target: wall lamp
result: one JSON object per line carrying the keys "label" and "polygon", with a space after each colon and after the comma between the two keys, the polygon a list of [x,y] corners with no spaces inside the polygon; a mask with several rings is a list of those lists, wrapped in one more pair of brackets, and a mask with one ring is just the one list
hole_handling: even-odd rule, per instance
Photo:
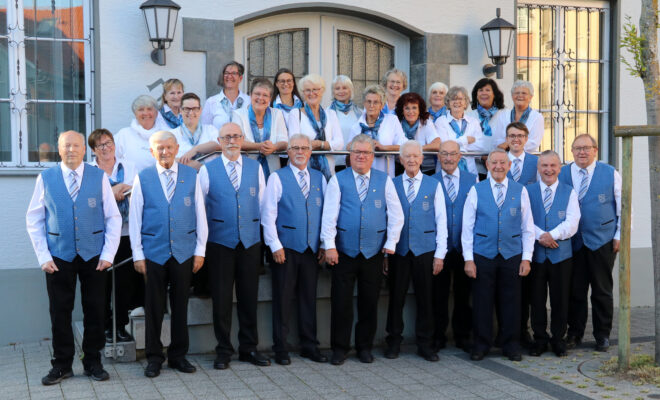
{"label": "wall lamp", "polygon": [[178,13],[181,7],[171,0],[148,0],[141,4],[140,8],[143,12],[150,40],[154,49],[151,53],[151,58],[153,62],[159,65],[165,65],[166,61],[165,50],[170,47],[175,31],[177,21]]}
{"label": "wall lamp", "polygon": [[480,28],[482,32],[485,45],[488,56],[494,65],[490,64],[483,65],[483,72],[485,76],[491,76],[496,72],[498,80],[503,77],[503,66],[510,55],[513,33],[516,29],[515,26],[500,17],[500,8],[496,8],[496,18],[484,25]]}

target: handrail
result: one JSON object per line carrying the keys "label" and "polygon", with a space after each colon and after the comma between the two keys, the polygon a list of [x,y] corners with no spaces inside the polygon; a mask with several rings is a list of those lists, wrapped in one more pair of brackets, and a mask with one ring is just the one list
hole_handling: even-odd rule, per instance
{"label": "handrail", "polygon": [[[350,151],[346,150],[313,150],[311,155],[350,155]],[[393,155],[398,156],[400,151],[375,151],[374,156],[384,156]],[[461,152],[462,156],[474,156],[478,157],[483,156],[488,156],[489,152]],[[201,161],[213,155],[221,154],[221,151],[217,151],[205,154],[197,158],[196,161]],[[248,154],[259,154],[259,150],[242,150],[241,153]],[[423,151],[422,155],[437,155],[438,151]],[[287,155],[287,151],[277,151],[272,153],[272,155]]]}
{"label": "handrail", "polygon": [[130,257],[120,262],[114,264],[107,269],[107,271],[111,271],[112,287],[112,311],[113,316],[112,318],[113,330],[113,334],[112,349],[113,347],[112,356],[113,360],[117,360],[117,336],[116,313],[116,289],[115,270],[131,261],[133,257]]}

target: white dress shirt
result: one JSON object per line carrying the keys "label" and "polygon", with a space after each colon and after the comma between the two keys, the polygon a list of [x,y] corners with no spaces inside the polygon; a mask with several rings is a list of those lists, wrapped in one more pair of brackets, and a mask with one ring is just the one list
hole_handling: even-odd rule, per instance
{"label": "white dress shirt", "polygon": [[[391,145],[402,145],[408,140],[404,133],[400,122],[396,116],[392,114],[385,114],[382,122],[379,128],[376,140],[382,145],[388,146]],[[385,172],[391,177],[395,176],[395,156],[376,156],[373,162],[372,168]],[[361,123],[366,125],[366,113],[363,113],[357,123],[352,127],[350,139],[362,133]]]}
{"label": "white dress shirt", "polygon": [[[26,226],[40,266],[53,259],[48,246],[46,232],[46,214],[44,186],[42,174],[38,174],[35,187],[26,215]],[[119,245],[121,232],[122,218],[117,206],[107,175],[104,174],[102,180],[102,195],[105,231],[104,236],[104,244],[99,259],[112,263]],[[71,180],[70,174],[71,170],[65,164],[59,163],[66,188],[68,188]],[[79,186],[83,181],[85,164],[81,163],[75,170],[78,176]]]}
{"label": "white dress shirt", "polygon": [[149,130],[144,129],[134,118],[129,127],[122,128],[114,137],[115,147],[115,156],[119,159],[131,161],[135,166],[138,173],[147,167],[154,165],[155,161],[150,152],[149,138],[152,134],[161,130],[172,131],[167,125],[162,126],[157,123]]}
{"label": "white dress shirt", "polygon": [[[270,141],[274,144],[281,142],[288,142],[288,131],[284,116],[286,114],[279,109],[270,108],[271,114]],[[233,112],[233,122],[237,123],[241,128],[245,137],[245,140],[250,142],[255,143],[254,136],[250,125],[248,108],[245,107]],[[268,165],[271,173],[279,169],[280,169],[280,156],[270,154],[267,158]],[[250,154],[247,156],[255,160],[258,159],[259,154]],[[263,129],[260,129],[260,133],[263,141]]]}
{"label": "white dress shirt", "polygon": [[[226,97],[223,90],[217,94],[208,98],[204,104],[202,114],[200,118],[200,123],[207,125],[213,125],[219,130],[227,123],[232,121],[232,113],[228,114],[225,111],[221,103]],[[238,99],[242,98],[243,102],[240,108],[247,107],[251,101],[249,96],[241,91],[234,101],[235,102],[230,102],[232,111],[238,109]]]}
{"label": "white dress shirt", "polygon": [[[447,182],[445,176],[450,175],[454,177],[453,180],[455,188],[455,191],[457,195],[460,189],[460,175],[461,171],[457,166],[454,171],[453,173],[449,174],[444,170],[442,170],[442,176],[443,182],[446,186]],[[479,177],[475,175],[475,184],[480,182],[479,181]]]}
{"label": "white dress shirt", "polygon": [[[334,110],[325,110],[326,118],[325,137],[330,146],[330,149],[325,148],[322,150],[344,150],[344,140],[339,121]],[[315,141],[316,133],[313,127],[303,108],[292,110],[289,114],[287,124],[290,136],[297,133],[303,133]],[[328,155],[327,158],[330,171],[334,175],[335,167],[335,160],[333,155]]]}
{"label": "white dress shirt", "polygon": [[[337,117],[339,122],[343,138],[344,143],[344,147],[350,142],[351,138],[351,128],[355,125],[359,118],[359,115],[356,115],[353,108],[346,113],[340,112],[336,112]],[[335,158],[336,165],[346,165],[346,156],[334,156]],[[333,111],[329,106],[326,111],[330,110]]]}
{"label": "white dress shirt", "polygon": [[[115,157],[115,163],[113,167],[112,174],[108,176],[106,172],[106,175],[110,179],[116,182],[118,169],[120,163],[122,164],[124,172],[124,179],[121,183],[133,186],[132,185],[137,173],[134,165],[131,161],[121,160]],[[122,223],[121,232],[121,236],[129,236],[128,221],[126,223]],[[92,162],[89,164],[98,167],[96,160]]]}
{"label": "white dress shirt", "polygon": [[[520,176],[522,176],[526,154],[525,150],[518,156],[513,155],[510,151],[508,152],[507,153],[508,157],[511,162],[510,171],[513,176],[513,170],[515,163],[516,159],[520,160],[519,164],[520,168]],[[538,168],[536,168],[536,179],[537,181],[541,181],[541,177],[539,173],[538,172]],[[490,178],[490,172],[487,172],[487,178]]]}
{"label": "white dress shirt", "polygon": [[[569,200],[566,211],[566,219],[549,232],[551,236],[554,240],[565,240],[571,238],[577,232],[581,215],[578,198],[576,191],[571,189]],[[557,179],[554,183],[549,186],[551,190],[551,202],[553,204],[559,182]],[[535,237],[537,241],[545,231],[537,225],[535,225]],[[545,191],[548,186],[541,180],[539,180],[541,195],[542,200],[545,196]]]}
{"label": "white dress shirt", "polygon": [[[202,166],[198,174],[200,184],[203,195],[207,196],[209,191],[210,179],[207,167],[206,166]],[[259,184],[259,201],[260,207],[263,207],[264,195],[266,188],[266,183],[262,167],[259,165],[259,174],[258,178]],[[241,155],[236,161],[235,167],[238,179],[237,182],[239,189],[242,181],[242,173],[243,155]],[[230,176],[230,172],[227,166],[230,160],[222,153],[221,158],[227,173],[227,176]]]}
{"label": "white dress shirt", "polygon": [[220,131],[212,125],[206,125],[199,123],[197,129],[201,131],[199,139],[196,144],[191,143],[189,136],[183,132],[182,125],[176,128],[171,130],[174,135],[179,146],[179,150],[176,156],[178,159],[189,151],[196,145],[211,142],[216,142]]}
{"label": "white dress shirt", "polygon": [[[464,261],[473,261],[473,231],[476,218],[476,212],[478,204],[478,197],[475,187],[472,187],[468,193],[464,207],[461,241],[462,242]],[[527,190],[523,186],[521,194],[521,229],[522,251],[522,260],[531,261],[534,247],[535,237],[535,228]],[[498,190],[495,186],[496,182],[489,178],[489,181],[494,199],[496,198]],[[509,180],[505,177],[501,183],[505,186],[502,189],[505,194],[507,193]]]}
{"label": "white dress shirt", "polygon": [[[278,174],[271,174],[268,180],[264,196],[263,206],[261,209],[261,223],[263,227],[264,240],[266,245],[269,246],[273,253],[283,248],[277,233],[276,223],[278,214],[278,204],[282,195],[282,184]],[[288,166],[292,171],[296,181],[299,181],[299,175],[300,169],[290,163]],[[306,168],[305,180],[308,186],[311,190],[309,169]],[[327,185],[325,178],[322,178],[322,194],[325,194]]]}
{"label": "white dress shirt", "polygon": [[[321,238],[325,249],[336,249],[335,240],[337,232],[336,228],[338,219],[341,197],[341,193],[337,179],[335,174],[330,180],[326,189],[322,219]],[[386,241],[383,247],[389,250],[394,251],[399,240],[402,227],[404,223],[404,218],[401,206],[397,192],[391,178],[387,177],[385,188],[385,197],[387,208],[387,230]],[[358,173],[352,170],[356,186],[356,190],[359,190],[357,181]],[[365,175],[370,179],[371,169]]]}
{"label": "white dress shirt", "polygon": [[[442,185],[438,184],[436,188],[434,199],[434,203],[436,230],[436,249],[434,254],[434,258],[444,259],[447,252],[447,237],[448,239],[447,222],[445,199]],[[421,186],[422,179],[434,179],[426,176],[419,170],[414,179],[413,187],[415,195],[413,202],[418,193]],[[404,172],[403,177],[403,184],[404,192],[407,196],[409,183],[407,179],[411,178]],[[416,238],[409,238],[410,242]]]}
{"label": "white dress shirt", "polygon": [[[621,209],[621,199],[622,181],[621,176],[617,170],[614,170],[614,196],[616,205],[617,225],[613,239],[620,240]],[[574,190],[579,191],[582,180],[582,176],[579,172],[581,168],[574,162],[569,165],[571,165],[571,176]],[[594,160],[586,169],[588,173],[588,182],[587,191],[591,183],[597,160]]]}
{"label": "white dress shirt", "polygon": [[[528,140],[525,146],[524,150],[528,152],[534,152],[538,150],[543,138],[545,128],[543,115],[536,110],[532,109],[525,124],[529,131]],[[493,141],[495,146],[504,143],[506,140],[506,128],[511,121],[511,109],[506,109],[498,113],[497,131],[493,131]]]}
{"label": "white dress shirt", "polygon": [[[145,259],[142,242],[141,233],[144,202],[139,176],[135,177],[132,191],[129,212],[129,232],[134,262]],[[196,232],[196,247],[194,251],[194,255],[204,257],[205,253],[208,231],[204,198],[201,189],[199,176],[196,177],[195,192]],[[156,168],[163,192],[167,199],[167,178],[164,173],[166,169],[157,163]],[[175,172],[172,176],[176,183],[178,176],[178,163],[174,162],[170,169]]]}
{"label": "white dress shirt", "polygon": [[[463,118],[459,120],[454,118],[450,112],[436,119],[435,125],[438,135],[443,142],[449,140],[455,141],[459,144],[461,152],[487,152],[489,141],[484,139],[479,120],[465,114]],[[457,137],[457,135],[451,126],[451,121],[455,121],[461,129],[463,119],[467,122],[466,128],[464,133],[461,137]],[[474,174],[479,174],[475,162],[475,157],[462,157],[466,160],[468,171]],[[468,144],[468,137],[475,137],[474,143]]]}

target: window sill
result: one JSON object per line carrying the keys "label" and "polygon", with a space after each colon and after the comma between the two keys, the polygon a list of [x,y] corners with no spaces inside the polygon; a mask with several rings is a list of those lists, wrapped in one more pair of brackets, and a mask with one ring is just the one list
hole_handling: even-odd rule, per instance
{"label": "window sill", "polygon": [[19,176],[36,176],[49,167],[43,166],[45,167],[0,167],[0,177]]}

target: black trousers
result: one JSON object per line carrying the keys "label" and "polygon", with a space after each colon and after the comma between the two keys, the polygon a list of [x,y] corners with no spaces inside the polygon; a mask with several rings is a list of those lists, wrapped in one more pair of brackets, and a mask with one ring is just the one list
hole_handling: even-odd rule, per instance
{"label": "black trousers", "polygon": [[521,335],[526,332],[529,333],[530,312],[533,293],[533,285],[529,275],[521,278],[521,300],[520,323],[520,327]]}
{"label": "black trousers", "polygon": [[260,242],[246,249],[241,243],[234,249],[215,243],[207,242],[207,253],[213,310],[214,332],[218,343],[216,347],[216,355],[225,357],[230,356],[234,351],[231,341],[231,331],[234,285],[235,284],[237,303],[237,314],[239,325],[239,331],[238,336],[240,353],[248,353],[256,350],[258,342],[257,319],[257,308],[260,260],[262,255]]}
{"label": "black trousers", "polygon": [[472,328],[472,308],[470,304],[471,280],[464,272],[464,260],[462,254],[455,250],[451,250],[445,256],[443,269],[438,275],[433,277],[433,297],[435,330],[433,337],[434,341],[440,344],[446,344],[446,333],[449,322],[449,308],[448,304],[451,285],[454,299],[451,319],[453,335],[455,342],[469,340]]}
{"label": "black trousers", "polygon": [[74,306],[77,279],[80,279],[84,331],[82,349],[84,356],[83,365],[88,368],[101,362],[100,353],[105,344],[104,329],[104,323],[105,299],[103,295],[106,281],[106,271],[95,271],[99,261],[99,255],[85,262],[79,255],[70,262],[54,257],[53,260],[59,270],[51,274],[45,273],[49,303],[49,307],[52,329],[53,360],[51,362],[53,366],[65,369],[72,367],[75,350],[74,337],[72,327],[72,313]]}
{"label": "black trousers", "polygon": [[358,320],[355,329],[355,350],[368,350],[372,348],[377,325],[377,308],[382,278],[383,254],[379,253],[368,259],[361,254],[354,258],[339,252],[339,264],[332,266],[331,289],[331,348],[335,350],[347,352],[350,348],[350,341],[353,322],[353,296],[356,279],[358,290],[357,306]]}
{"label": "black trousers", "polygon": [[597,250],[591,250],[584,246],[573,255],[572,284],[569,303],[568,328],[568,334],[582,338],[584,334],[588,313],[588,302],[587,298],[589,287],[591,288],[592,321],[594,338],[598,340],[608,338],[612,329],[613,309],[613,280],[612,273],[615,256],[612,241],[610,241]]}
{"label": "black trousers", "polygon": [[496,302],[498,307],[498,326],[500,326],[502,349],[505,353],[520,352],[519,342],[520,326],[520,293],[521,287],[519,271],[521,260],[521,254],[505,260],[499,253],[493,260],[474,253],[474,259],[476,266],[477,274],[472,286],[474,343],[473,351],[487,353],[492,346],[493,338],[493,309]]}
{"label": "black trousers", "polygon": [[[572,264],[572,259],[570,258],[556,264],[552,264],[548,258],[542,263],[533,263],[529,277],[531,285],[531,321],[535,341],[539,343],[546,343],[551,340],[555,342],[563,339],[566,333],[568,316],[568,306]],[[547,296],[548,290],[550,295],[551,315],[551,322],[550,329],[552,340],[547,332]]]}
{"label": "black trousers", "polygon": [[306,350],[314,350],[318,347],[317,332],[316,305],[318,266],[316,254],[309,248],[303,253],[284,248],[286,261],[282,264],[271,263],[272,277],[272,313],[273,335],[273,349],[274,353],[290,351],[287,341],[289,330],[289,322],[292,310],[297,307],[298,319],[298,327],[301,349]]}
{"label": "black trousers", "polygon": [[148,361],[162,363],[165,359],[162,349],[162,343],[160,339],[163,317],[166,310],[166,304],[168,284],[171,316],[171,342],[167,351],[167,356],[170,361],[179,360],[187,355],[189,343],[187,317],[189,293],[192,276],[192,257],[180,264],[172,257],[163,266],[146,259],[145,313],[146,345],[145,352]]}
{"label": "black trousers", "polygon": [[[144,306],[144,276],[136,271],[131,261],[114,270],[116,287],[115,296],[116,316],[118,329],[128,324],[129,318],[129,310],[139,307]],[[105,329],[112,329],[112,272],[107,272],[106,287],[106,308]],[[122,236],[114,262],[118,263],[132,256],[129,236]]]}
{"label": "black trousers", "polygon": [[430,350],[433,332],[432,292],[433,286],[433,266],[434,250],[417,256],[410,252],[405,256],[391,255],[388,276],[389,292],[389,303],[386,328],[388,335],[386,339],[389,346],[399,346],[403,339],[402,335],[404,326],[403,319],[403,310],[408,289],[411,279],[413,283],[417,307],[415,328],[416,338],[416,343],[419,349]]}

